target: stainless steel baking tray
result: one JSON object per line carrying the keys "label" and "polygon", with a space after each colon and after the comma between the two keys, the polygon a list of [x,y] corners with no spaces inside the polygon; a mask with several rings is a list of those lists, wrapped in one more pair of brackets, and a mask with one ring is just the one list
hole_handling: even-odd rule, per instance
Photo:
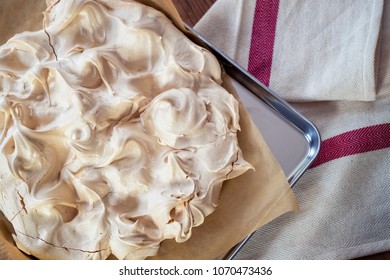
{"label": "stainless steel baking tray", "polygon": [[[219,60],[227,74],[232,78],[234,86],[241,100],[276,158],[280,164],[291,186],[294,186],[303,173],[307,170],[318,154],[320,147],[320,135],[314,124],[271,90],[208,41],[188,25],[185,25],[187,29],[195,34],[213,53]],[[228,253],[225,259],[233,259],[238,252],[252,236],[253,234],[247,237]]]}

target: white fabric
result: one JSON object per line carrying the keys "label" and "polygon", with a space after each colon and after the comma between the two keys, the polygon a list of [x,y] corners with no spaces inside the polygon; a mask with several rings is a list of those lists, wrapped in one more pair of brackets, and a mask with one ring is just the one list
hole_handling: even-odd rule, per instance
{"label": "white fabric", "polygon": [[[296,192],[300,208],[298,212],[290,213],[274,221],[257,231],[235,258],[240,259],[350,259],[373,254],[390,250],[390,194],[388,170],[384,169],[383,164],[390,165],[390,152],[388,148],[387,151],[380,150],[366,154],[360,154],[326,163],[322,166],[309,170],[294,188]],[[329,174],[338,174],[333,176]]]}
{"label": "white fabric", "polygon": [[[257,231],[237,255],[236,259],[350,259],[382,252],[390,251],[390,148],[378,150],[349,156],[337,159],[308,170],[294,187],[301,210],[280,217]],[[314,66],[309,63],[300,71],[299,79],[286,78],[293,69],[277,69],[277,62],[286,58],[288,52],[281,54],[281,47],[284,43],[279,41],[291,37],[286,30],[281,34],[281,26],[288,26],[289,21],[297,18],[293,14],[298,11],[283,11],[287,0],[280,0],[279,13],[271,77],[270,88],[278,93],[285,88],[290,87],[290,99],[307,101],[307,96],[302,96],[298,89],[311,88],[310,92],[314,92],[318,100],[332,98],[323,93],[327,87],[329,92],[336,87],[332,82],[331,75],[341,90],[338,97],[361,100],[377,98],[375,102],[343,101],[329,101],[296,103],[292,104],[317,125],[323,140],[349,131],[378,124],[390,123],[390,1],[335,1],[342,4],[354,2],[354,6],[334,17],[328,28],[335,29],[331,36],[332,42],[340,41],[344,44],[338,55],[326,52],[330,48],[323,48],[315,52],[317,56],[329,56],[322,73],[306,73],[304,70]],[[345,59],[342,50],[347,50],[350,43],[352,49],[367,45],[370,39],[369,45],[381,50],[377,57],[378,69],[364,68],[368,64],[374,65],[374,56],[364,62],[363,53],[353,52],[361,59],[352,63],[361,70],[346,68],[341,70],[336,66]],[[314,2],[323,8],[315,10],[318,18],[338,9],[335,5],[320,5],[334,1],[296,1],[296,8]],[[350,39],[360,30],[351,29],[352,34],[335,32],[339,25],[353,25],[354,22],[366,36],[374,36],[362,41],[362,34],[356,37],[358,41]],[[206,38],[212,41],[207,29],[202,29],[203,23],[197,26],[199,32]],[[329,83],[313,83],[316,74],[321,81],[323,74]],[[202,20],[212,26],[214,18],[206,14]],[[306,34],[316,34],[307,26],[299,31]],[[361,80],[371,84],[365,93]],[[363,13],[370,24],[370,29],[363,22]],[[372,14],[378,16],[383,13],[382,21],[376,17],[374,24]],[[280,75],[279,90],[273,86]],[[380,43],[373,34],[378,34],[381,29]],[[372,74],[363,77],[363,68]],[[377,77],[376,91],[373,82],[375,73]],[[331,74],[332,64],[336,68],[335,73]],[[350,11],[362,8],[360,13]],[[327,33],[321,32],[317,40]],[[220,5],[225,1],[220,0],[216,3]],[[306,56],[311,56],[314,52],[308,52]],[[331,57],[336,58],[331,64]]]}
{"label": "white fabric", "polygon": [[278,17],[275,41],[272,72],[270,86],[288,100],[361,100],[366,101],[375,100],[375,54],[383,6],[383,1],[351,0],[310,1],[304,0],[281,1]]}
{"label": "white fabric", "polygon": [[[274,48],[274,54],[271,73],[270,87],[286,100],[291,101],[334,100],[360,100],[364,101],[375,100],[375,57],[383,7],[383,0],[368,1],[364,0],[341,0],[318,1],[296,0],[280,0]],[[233,0],[218,0],[196,26],[197,30],[228,55],[234,59],[243,67],[247,69],[250,46],[250,37],[253,21],[253,13],[257,1]]]}
{"label": "white fabric", "polygon": [[256,5],[256,1],[228,0],[221,0],[214,3],[208,11],[206,16],[196,24],[195,28],[207,36],[208,39],[221,50],[236,61],[243,67],[246,69],[248,65],[249,50],[251,39],[253,19],[254,19],[254,10]]}

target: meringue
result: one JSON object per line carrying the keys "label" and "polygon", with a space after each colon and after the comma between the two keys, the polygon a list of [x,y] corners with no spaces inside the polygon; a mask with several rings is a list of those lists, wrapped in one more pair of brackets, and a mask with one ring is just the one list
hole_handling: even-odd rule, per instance
{"label": "meringue", "polygon": [[242,156],[237,137],[240,128],[238,100],[221,86],[221,66],[210,52],[195,44],[182,34],[163,13],[135,1],[81,0],[49,2],[42,31],[18,33],[0,48],[0,210],[11,223],[14,229],[13,237],[19,249],[40,259],[106,259],[112,255],[119,259],[143,259],[157,254],[161,241],[173,238],[182,243],[190,238],[193,227],[200,226],[218,205],[218,199],[224,181],[242,174],[253,167]]}

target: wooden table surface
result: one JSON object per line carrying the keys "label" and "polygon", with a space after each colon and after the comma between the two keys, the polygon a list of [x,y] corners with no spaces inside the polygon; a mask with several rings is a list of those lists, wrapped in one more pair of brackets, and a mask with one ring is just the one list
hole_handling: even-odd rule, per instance
{"label": "wooden table surface", "polygon": [[[216,0],[172,0],[184,22],[185,22],[191,26],[194,26],[198,21],[212,5]],[[360,260],[390,260],[390,252],[386,252],[368,256],[361,256]]]}
{"label": "wooden table surface", "polygon": [[194,26],[198,21],[211,6],[216,0],[195,0],[197,1],[191,0],[172,0],[183,20],[185,22],[191,26]]}

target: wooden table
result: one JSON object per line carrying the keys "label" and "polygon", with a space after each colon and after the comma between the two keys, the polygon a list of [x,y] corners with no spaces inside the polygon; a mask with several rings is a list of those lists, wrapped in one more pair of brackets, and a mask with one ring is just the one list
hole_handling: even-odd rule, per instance
{"label": "wooden table", "polygon": [[[198,21],[212,5],[216,0],[172,0],[184,22],[185,22],[191,26],[194,26]],[[386,252],[382,253],[369,256],[363,256],[358,259],[365,260],[390,260],[390,252]]]}
{"label": "wooden table", "polygon": [[184,22],[185,22],[191,26],[194,26],[198,21],[211,6],[216,0],[195,0],[197,1],[191,0],[172,0]]}

